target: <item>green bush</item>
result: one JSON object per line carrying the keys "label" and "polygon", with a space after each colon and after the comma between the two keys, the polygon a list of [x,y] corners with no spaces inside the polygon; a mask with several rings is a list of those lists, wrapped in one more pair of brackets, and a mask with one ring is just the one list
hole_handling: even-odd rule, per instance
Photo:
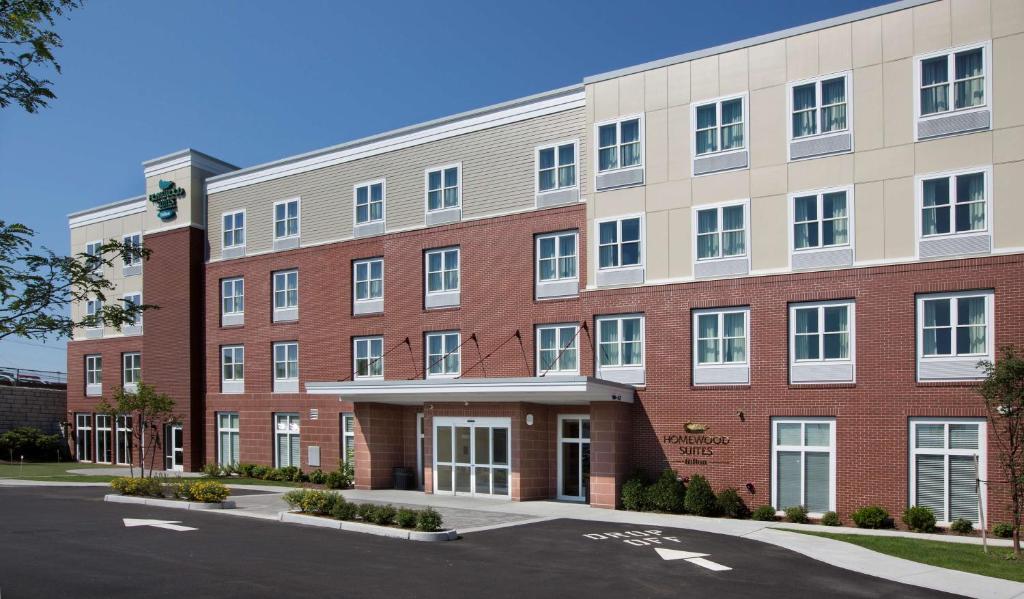
{"label": "green bush", "polygon": [[862,507],[851,514],[851,517],[857,527],[871,529],[890,528],[892,524],[889,514],[884,508],[876,505]]}
{"label": "green bush", "polygon": [[164,497],[164,487],[162,479],[153,477],[143,478],[122,477],[111,480],[111,487],[121,495],[151,497]]}
{"label": "green bush", "polygon": [[309,482],[316,484],[324,484],[326,480],[327,476],[322,470],[316,469],[308,475]]}
{"label": "green bush", "polygon": [[736,489],[734,488],[727,488],[718,494],[717,500],[719,513],[728,518],[744,519],[750,517],[750,511]]}
{"label": "green bush", "polygon": [[331,516],[336,519],[341,520],[352,520],[356,519],[358,510],[358,505],[347,501],[342,497],[339,494],[331,511]]}
{"label": "green bush", "polygon": [[352,464],[351,462],[346,462],[339,465],[337,470],[327,473],[325,481],[326,486],[331,489],[342,489],[351,487],[354,479]]}
{"label": "green bush", "polygon": [[244,477],[251,478],[256,478],[254,475],[254,470],[257,466],[254,464],[248,463],[246,464],[239,464],[236,469],[239,474]]}
{"label": "green bush", "polygon": [[784,511],[786,521],[793,523],[805,524],[808,523],[808,510],[803,506],[789,506]]}
{"label": "green bush", "polygon": [[55,461],[66,455],[66,447],[58,434],[48,435],[36,427],[19,427],[10,430],[0,435],[0,458],[18,461],[23,458],[27,461]]}
{"label": "green bush", "polygon": [[752,512],[751,517],[753,520],[762,521],[776,521],[776,510],[773,506],[767,505],[761,505]]}
{"label": "green bush", "polygon": [[370,514],[370,521],[375,524],[385,526],[393,524],[398,510],[389,504],[387,505],[379,506]]}
{"label": "green bush", "polygon": [[285,493],[282,498],[289,506],[290,508],[295,509],[302,510],[304,499],[308,490],[306,489],[295,489]]}
{"label": "green bush", "polygon": [[621,502],[624,509],[631,511],[646,511],[649,509],[648,498],[646,491],[647,486],[645,482],[642,478],[637,477],[629,480],[623,484],[621,495]]}
{"label": "green bush", "polygon": [[963,518],[957,518],[950,523],[950,530],[955,533],[960,534],[969,534],[973,532],[973,523],[970,521]]}
{"label": "green bush", "polygon": [[359,504],[357,510],[357,514],[359,518],[365,521],[370,521],[374,512],[377,507],[373,504],[366,503],[362,504]]}
{"label": "green bush", "polygon": [[249,476],[252,478],[267,480],[267,477],[271,470],[269,467],[261,465],[253,465],[249,470]]}
{"label": "green bush", "polygon": [[671,468],[666,468],[656,482],[645,489],[646,502],[649,507],[657,511],[672,513],[683,513],[685,509],[685,496],[686,490],[684,484]]}
{"label": "green bush", "polygon": [[935,531],[936,520],[932,509],[924,506],[910,506],[904,512],[902,516],[902,520],[912,532],[924,532],[926,533]]}
{"label": "green bush", "polygon": [[402,528],[414,528],[416,525],[418,514],[416,510],[405,508],[400,508],[397,512],[394,518],[394,523]]}
{"label": "green bush", "polygon": [[185,499],[195,502],[208,503],[218,503],[226,500],[230,493],[230,489],[221,482],[212,480],[196,480],[187,486]]}
{"label": "green bush", "polygon": [[1007,523],[997,523],[993,528],[993,533],[996,537],[1003,538],[1011,538],[1013,533],[1013,528],[1011,524]]}
{"label": "green bush", "polygon": [[323,515],[331,513],[333,507],[336,500],[336,494],[327,491],[307,489],[301,504],[302,512]]}
{"label": "green bush", "polygon": [[214,478],[222,476],[222,470],[221,466],[215,463],[208,463],[203,466],[202,470],[204,475],[209,478]]}
{"label": "green bush", "polygon": [[708,481],[701,475],[695,474],[691,478],[685,494],[685,510],[689,513],[700,516],[713,516],[717,515],[718,506],[717,499]]}
{"label": "green bush", "polygon": [[837,513],[833,511],[829,511],[824,513],[821,520],[821,524],[825,526],[841,526],[841,521]]}
{"label": "green bush", "polygon": [[443,524],[441,515],[431,507],[427,507],[419,512],[417,516],[416,529],[422,532],[435,532],[441,530]]}

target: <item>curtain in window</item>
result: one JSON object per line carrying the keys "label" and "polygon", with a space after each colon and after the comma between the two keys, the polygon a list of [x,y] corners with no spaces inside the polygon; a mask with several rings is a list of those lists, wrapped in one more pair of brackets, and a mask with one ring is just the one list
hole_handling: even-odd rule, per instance
{"label": "curtain in window", "polygon": [[957,353],[981,354],[986,352],[985,301],[984,297],[974,297],[972,298],[959,298],[958,303],[957,328]]}
{"label": "curtain in window", "polygon": [[457,289],[459,285],[458,253],[454,251],[444,252],[444,265],[445,289]]}
{"label": "curtain in window", "polygon": [[955,107],[959,109],[984,104],[984,74],[983,53],[981,48],[967,52],[959,53],[955,56]]}
{"label": "curtain in window", "polygon": [[555,358],[558,351],[556,347],[556,329],[542,329],[540,332],[540,370],[550,370],[555,364]]}
{"label": "curtain in window", "polygon": [[796,359],[819,359],[818,330],[818,310],[815,308],[799,309],[795,311],[796,317],[796,336],[795,341]]}
{"label": "curtain in window", "polygon": [[600,362],[602,366],[614,366],[619,364],[619,349],[617,323],[614,321],[605,321],[599,326],[600,330]]}
{"label": "curtain in window", "polygon": [[556,265],[555,254],[556,242],[555,238],[542,238],[539,244],[539,261],[540,273],[539,275],[541,280],[549,280],[556,278]]}
{"label": "curtain in window", "polygon": [[746,357],[745,348],[745,314],[741,313],[732,313],[723,315],[724,325],[724,335],[726,338],[724,341],[723,358],[725,362],[740,362],[744,361]]}
{"label": "curtain in window", "polygon": [[622,365],[639,365],[642,361],[641,323],[639,318],[627,318],[622,321],[623,339],[622,350]]}
{"label": "curtain in window", "polygon": [[824,312],[824,359],[846,359],[849,355],[848,313],[848,308],[844,307],[825,307]]}
{"label": "curtain in window", "polygon": [[922,235],[931,235],[948,233],[950,229],[949,200],[949,181],[945,178],[924,181],[923,188]]}
{"label": "curtain in window", "polygon": [[460,352],[455,350],[458,345],[456,336],[446,336],[445,352],[448,353],[444,359],[444,372],[451,374],[458,373],[460,370]]}
{"label": "curtain in window", "polygon": [[383,216],[382,212],[383,208],[383,188],[381,184],[376,184],[370,187],[370,197],[371,201],[370,208],[370,220],[380,220]]}
{"label": "curtain in window", "polygon": [[575,185],[575,147],[571,144],[562,145],[558,150],[558,161],[560,166],[558,171],[559,187],[570,187]]}
{"label": "curtain in window", "polygon": [[619,262],[617,241],[618,237],[617,222],[604,222],[599,225],[599,266],[606,267],[618,266]]}
{"label": "curtain in window", "polygon": [[718,337],[718,314],[703,314],[698,316],[698,363],[713,363],[718,361],[718,346],[719,342]]}
{"label": "curtain in window", "polygon": [[576,260],[575,251],[576,239],[574,234],[561,236],[559,239],[560,259],[559,276],[565,278],[576,277]]}
{"label": "curtain in window", "polygon": [[639,120],[631,120],[621,123],[621,166],[624,167],[634,166],[640,164],[640,143]]}
{"label": "curtain in window", "polygon": [[949,459],[949,519],[964,518],[976,523],[979,519],[976,480],[977,476],[974,456],[951,455]]}
{"label": "curtain in window", "polygon": [[640,264],[640,222],[638,218],[633,218],[621,221],[621,233],[622,237],[621,250],[621,263],[623,266]]}
{"label": "curtain in window", "polygon": [[802,456],[800,452],[793,452],[779,451],[777,457],[777,464],[778,468],[777,481],[778,509],[785,509],[789,507],[804,505],[801,495],[802,461]]}
{"label": "curtain in window", "polygon": [[698,107],[696,111],[697,128],[696,137],[696,154],[701,154],[709,152],[713,152],[717,150],[717,143],[716,138],[717,132],[716,127],[717,123],[716,108],[716,104],[712,104]]}
{"label": "curtain in window", "polygon": [[444,175],[444,183],[445,187],[444,194],[444,204],[445,208],[458,206],[459,202],[458,193],[458,168],[450,168],[445,170]]}
{"label": "curtain in window", "polygon": [[370,297],[377,298],[382,297],[382,286],[383,282],[382,271],[383,263],[380,261],[374,261],[369,264],[370,274],[370,280],[369,285],[370,293]]}
{"label": "curtain in window", "polygon": [[981,230],[985,228],[984,176],[982,172],[956,176],[956,228],[957,232]]}
{"label": "curtain in window", "polygon": [[540,190],[549,190],[555,188],[556,184],[555,161],[555,148],[547,148],[539,151],[539,186]]}
{"label": "curtain in window", "polygon": [[721,146],[722,150],[742,148],[744,144],[743,131],[743,108],[741,99],[736,99],[721,103],[722,124],[721,133]]}
{"label": "curtain in window", "polygon": [[[951,353],[950,308],[950,299],[924,301],[924,355],[947,355]],[[922,427],[919,427],[919,435]]]}
{"label": "curtain in window", "polygon": [[795,138],[808,135],[812,135],[816,133],[815,113],[816,105],[816,93],[814,84],[808,84],[799,86],[793,88],[793,113],[792,117],[793,137]]}
{"label": "curtain in window", "polygon": [[563,351],[560,358],[561,365],[559,366],[564,370],[575,370],[577,367],[577,352],[574,346],[574,342],[576,331],[572,326],[559,329],[559,351]]}
{"label": "curtain in window", "polygon": [[947,58],[945,56],[921,61],[921,80],[922,84],[921,95],[921,114],[926,115],[948,110],[948,87]]}
{"label": "curtain in window", "polygon": [[703,210],[698,212],[698,235],[697,239],[698,251],[698,259],[711,258],[718,257],[719,253],[718,242],[718,222],[717,210],[712,209],[710,210]]}
{"label": "curtain in window", "polygon": [[742,255],[745,251],[744,226],[744,208],[741,206],[731,206],[722,209],[723,230],[722,239],[722,250],[723,256],[731,256]]}
{"label": "curtain in window", "polygon": [[822,229],[823,245],[827,246],[834,245],[842,245],[848,243],[848,221],[846,195],[844,191],[824,194],[822,200]]}
{"label": "curtain in window", "polygon": [[794,247],[799,249],[819,246],[817,215],[817,196],[808,196],[795,198],[794,215]]}
{"label": "curtain in window", "polygon": [[599,128],[599,170],[615,169],[618,165],[617,146],[617,126],[613,123],[608,125],[604,125]]}
{"label": "curtain in window", "polygon": [[441,206],[441,171],[433,171],[428,174],[428,209],[433,210],[439,209]]}
{"label": "curtain in window", "polygon": [[842,130],[846,128],[846,110],[845,81],[842,77],[822,82],[821,87],[822,100],[821,119],[821,128],[823,133]]}
{"label": "curtain in window", "polygon": [[944,455],[917,455],[916,460],[916,475],[915,482],[916,490],[915,505],[931,508],[937,520],[945,520],[945,503],[944,499],[945,491]]}

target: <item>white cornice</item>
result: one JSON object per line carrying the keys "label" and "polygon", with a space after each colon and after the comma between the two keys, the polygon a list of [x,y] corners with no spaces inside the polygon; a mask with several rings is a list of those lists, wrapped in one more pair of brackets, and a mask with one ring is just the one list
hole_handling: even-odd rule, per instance
{"label": "white cornice", "polygon": [[164,156],[145,161],[143,163],[145,177],[147,178],[183,168],[192,167],[205,171],[214,175],[218,175],[239,169],[235,166],[193,149],[185,149]]}
{"label": "white cornice", "polygon": [[145,195],[99,206],[85,210],[72,213],[68,215],[69,228],[75,228],[139,213],[145,212],[146,208]]}

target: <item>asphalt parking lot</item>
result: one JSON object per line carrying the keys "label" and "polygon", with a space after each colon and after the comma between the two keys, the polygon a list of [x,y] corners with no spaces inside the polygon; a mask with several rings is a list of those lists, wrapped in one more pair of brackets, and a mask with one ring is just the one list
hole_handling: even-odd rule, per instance
{"label": "asphalt parking lot", "polygon": [[[846,571],[769,544],[694,531],[623,526],[573,520],[557,520],[469,534],[451,543],[421,543],[238,517],[136,505],[103,503],[103,488],[0,488],[0,595],[5,599],[28,597],[271,597],[307,595],[358,597],[563,597],[571,595],[594,597],[676,597],[680,596],[793,598],[798,597],[948,597],[952,596]],[[194,530],[174,530],[142,525],[126,527],[123,519],[171,521]]]}

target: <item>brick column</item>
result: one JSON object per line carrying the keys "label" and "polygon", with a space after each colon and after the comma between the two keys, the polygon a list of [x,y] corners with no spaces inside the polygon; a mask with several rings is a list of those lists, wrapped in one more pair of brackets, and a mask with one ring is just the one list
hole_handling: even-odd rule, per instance
{"label": "brick column", "polygon": [[372,403],[355,403],[354,413],[356,422],[355,431],[356,444],[355,487],[360,490],[391,488],[393,483],[392,471],[394,467],[404,466],[404,445],[402,421],[402,407]]}
{"label": "brick column", "polygon": [[595,402],[590,405],[591,433],[590,494],[590,506],[615,510],[619,502],[621,486],[628,474],[630,448],[631,444],[631,405],[619,402]]}

